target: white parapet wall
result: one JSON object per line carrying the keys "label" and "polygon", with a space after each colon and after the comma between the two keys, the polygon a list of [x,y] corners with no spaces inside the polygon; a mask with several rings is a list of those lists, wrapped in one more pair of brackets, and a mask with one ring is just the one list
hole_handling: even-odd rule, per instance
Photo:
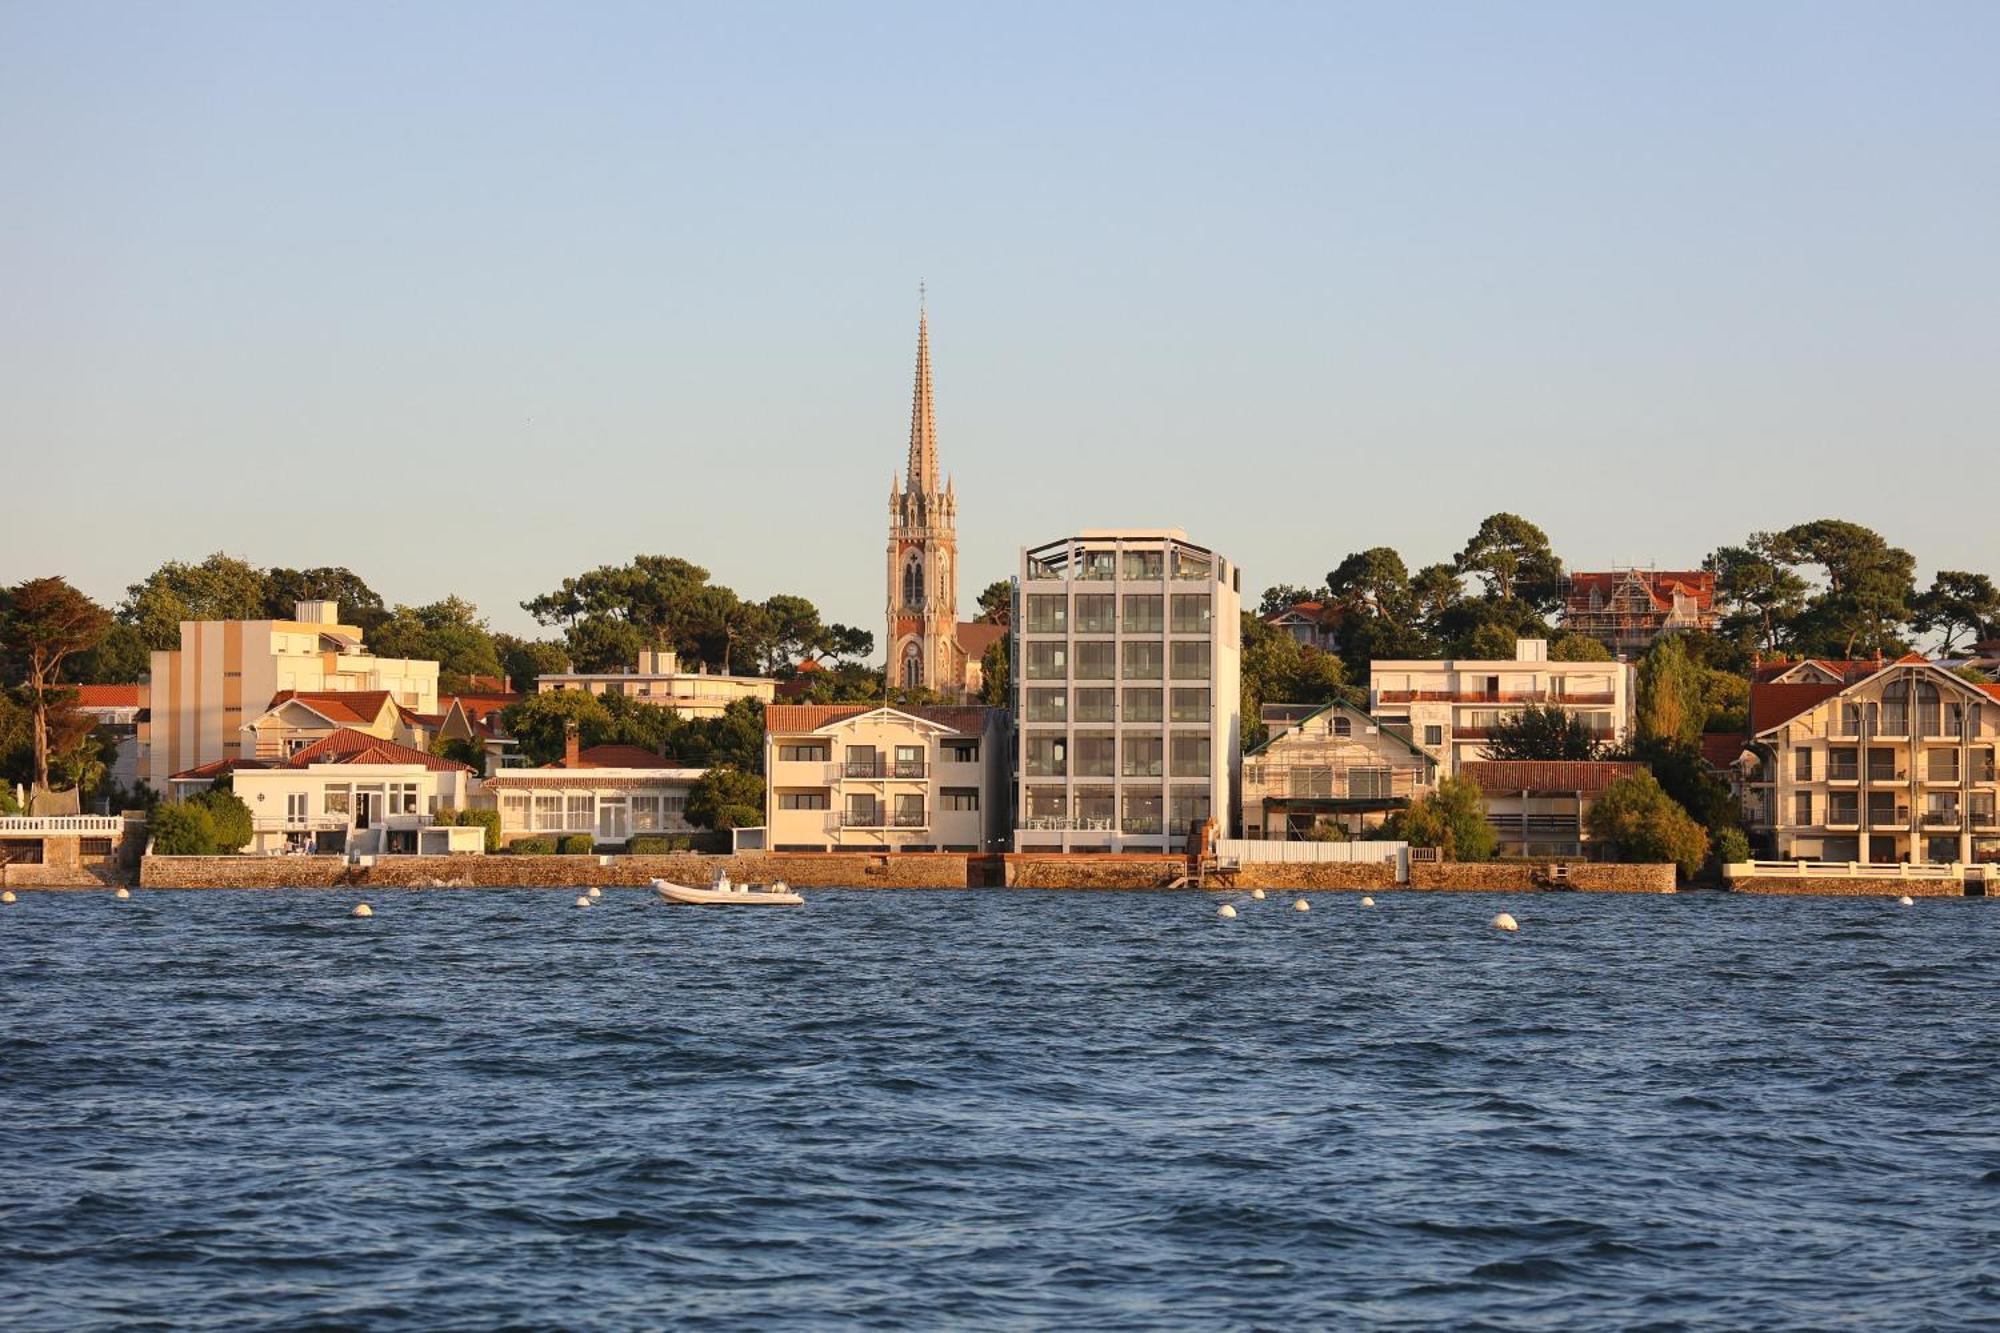
{"label": "white parapet wall", "polygon": [[1723,867],[1725,878],[1730,880],[1758,878],[1837,879],[1900,881],[1940,880],[1961,881],[1972,877],[1992,882],[2000,881],[2000,865],[1983,863],[1972,864],[1824,862],[1794,861],[1757,861],[1730,863]]}
{"label": "white parapet wall", "polygon": [[1241,864],[1264,864],[1389,863],[1395,865],[1397,882],[1407,882],[1409,870],[1409,844],[1398,841],[1367,841],[1323,842],[1299,840],[1219,839],[1214,843],[1214,853],[1219,861]]}

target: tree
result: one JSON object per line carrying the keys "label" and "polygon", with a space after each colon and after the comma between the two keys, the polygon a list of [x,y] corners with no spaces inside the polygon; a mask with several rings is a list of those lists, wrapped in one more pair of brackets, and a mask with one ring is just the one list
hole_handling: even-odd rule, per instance
{"label": "tree", "polygon": [[688,821],[698,827],[719,830],[759,826],[763,821],[764,783],[758,776],[726,765],[719,765],[708,769],[689,789],[685,812]]}
{"label": "tree", "polygon": [[1567,662],[1614,661],[1613,654],[1601,642],[1584,634],[1571,632],[1559,635],[1551,645],[1549,653],[1550,660]]}
{"label": "tree", "polygon": [[992,582],[980,593],[977,602],[979,609],[978,622],[1005,626],[1010,623],[1012,604],[1012,582],[1008,579],[1000,579]]}
{"label": "tree", "polygon": [[494,639],[474,605],[454,595],[427,605],[415,607],[400,605],[380,624],[369,642],[373,652],[385,657],[438,661],[442,686],[449,692],[464,692],[471,676],[500,677],[505,673]]}
{"label": "tree", "polygon": [[4,613],[0,613],[0,655],[4,655],[6,679],[21,681],[17,689],[22,703],[31,713],[34,783],[48,789],[51,741],[73,725],[75,695],[61,685],[64,664],[74,655],[87,652],[101,641],[111,623],[109,613],[58,576],[25,581],[8,591]]}
{"label": "tree", "polygon": [[1008,637],[1001,636],[988,645],[982,654],[981,665],[982,677],[981,702],[990,707],[1006,707],[1011,696],[1011,664]]}
{"label": "tree", "polygon": [[430,742],[429,751],[434,756],[465,765],[476,771],[483,770],[485,755],[482,747],[477,741],[462,737],[437,737]]}
{"label": "tree", "polygon": [[533,693],[541,675],[568,673],[571,668],[570,658],[561,644],[550,640],[531,640],[503,633],[493,636],[494,647],[512,689],[527,693]]}
{"label": "tree", "polygon": [[872,631],[850,627],[836,623],[828,626],[825,655],[837,661],[851,663],[864,663],[873,656],[875,637]]}
{"label": "tree", "polygon": [[818,609],[808,599],[790,594],[779,594],[766,599],[761,608],[767,630],[765,673],[774,674],[803,660],[815,659],[823,652],[826,634]]}
{"label": "tree", "polygon": [[639,653],[650,645],[646,629],[608,615],[592,614],[571,626],[566,637],[566,648],[575,670],[584,673],[613,672],[630,668],[636,664]]}
{"label": "tree", "polygon": [[1853,658],[1860,647],[1882,657],[1903,649],[1898,633],[1911,620],[1915,561],[1909,552],[1888,545],[1880,535],[1860,525],[1840,520],[1822,519],[1794,526],[1776,535],[1771,550],[1788,564],[1818,566],[1824,581],[1795,622],[1795,636],[1805,653]]}
{"label": "tree", "polygon": [[1261,706],[1269,702],[1308,703],[1359,702],[1361,692],[1348,685],[1342,660],[1333,654],[1301,644],[1289,634],[1247,613],[1242,616],[1241,699],[1241,723],[1246,747],[1262,737]]}
{"label": "tree", "polygon": [[213,850],[222,853],[238,852],[251,841],[254,831],[252,816],[248,807],[231,789],[218,785],[189,797],[183,804],[201,809],[207,814],[212,832]]}
{"label": "tree", "polygon": [[1483,861],[1491,858],[1497,845],[1497,836],[1486,816],[1483,792],[1469,778],[1449,777],[1441,780],[1433,791],[1403,810],[1393,812],[1377,832],[1379,837],[1407,842],[1414,847],[1437,847],[1446,859],[1457,861]]}
{"label": "tree", "polygon": [[265,573],[241,559],[218,552],[196,565],[170,561],[127,589],[127,597],[117,613],[120,620],[135,627],[149,649],[170,650],[180,647],[180,625],[182,621],[218,619],[254,620],[266,618],[268,601]]}
{"label": "tree", "polygon": [[359,628],[371,641],[375,630],[388,616],[383,600],[365,581],[348,569],[340,567],[321,567],[303,570],[275,567],[264,572],[264,615],[269,619],[288,620],[294,617],[297,604],[304,601],[331,601],[338,604],[341,622]]}
{"label": "tree", "polygon": [[1650,771],[1642,770],[1609,783],[1593,805],[1586,819],[1592,838],[1615,845],[1623,858],[1646,861],[1669,861],[1676,864],[1684,876],[1693,876],[1707,857],[1709,836],[1664,790]]}
{"label": "tree", "polygon": [[191,801],[178,804],[161,804],[155,807],[148,817],[148,829],[151,853],[159,855],[212,855],[216,849],[216,831],[209,813],[205,807]]}
{"label": "tree", "polygon": [[502,724],[530,764],[542,767],[563,757],[567,724],[574,722],[580,729],[580,743],[586,746],[603,743],[611,725],[610,715],[601,699],[584,691],[564,690],[529,695],[501,710]]}
{"label": "tree", "polygon": [[1600,758],[1604,745],[1580,716],[1554,704],[1543,706],[1530,704],[1512,716],[1504,716],[1491,725],[1483,748],[1490,759],[1499,760],[1584,761]]}
{"label": "tree", "polygon": [[129,684],[139,682],[151,669],[150,652],[137,629],[113,619],[99,643],[92,648],[73,657],[66,673],[73,682],[80,684]]}
{"label": "tree", "polygon": [[1277,584],[1264,590],[1256,613],[1259,618],[1275,615],[1303,603],[1317,601],[1325,601],[1329,591],[1323,587],[1315,589],[1299,585]]}
{"label": "tree", "polygon": [[1974,643],[2000,630],[2000,591],[1986,574],[1948,570],[1936,574],[1930,587],[1912,601],[1912,626],[1919,633],[1940,635],[1936,654],[1945,657],[1951,656],[1961,633]]}
{"label": "tree", "polygon": [[1561,601],[1562,566],[1543,530],[1517,515],[1504,512],[1486,517],[1453,564],[1459,574],[1477,575],[1483,581],[1489,601],[1519,600],[1545,614]]}
{"label": "tree", "polygon": [[1753,533],[1743,547],[1720,547],[1705,559],[1702,567],[1717,575],[1717,598],[1725,612],[1721,625],[1726,635],[1751,635],[1764,653],[1779,653],[1793,622],[1804,609],[1809,585],[1780,558],[1780,541],[1774,533]]}
{"label": "tree", "polygon": [[1632,748],[1631,756],[1645,764],[1668,797],[1711,834],[1718,836],[1724,830],[1741,826],[1741,808],[1728,785],[1707,762],[1697,742],[1688,740],[1658,741],[1639,740]]}
{"label": "tree", "polygon": [[1700,671],[1690,660],[1679,635],[1661,635],[1643,657],[1636,672],[1636,733],[1642,741],[1685,742],[1699,737],[1706,724]]}

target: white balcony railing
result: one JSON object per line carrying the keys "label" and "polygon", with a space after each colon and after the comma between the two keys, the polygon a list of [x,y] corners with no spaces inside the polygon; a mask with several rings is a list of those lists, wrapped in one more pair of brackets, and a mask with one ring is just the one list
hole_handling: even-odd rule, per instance
{"label": "white balcony railing", "polygon": [[125,820],[118,816],[44,816],[40,817],[0,817],[0,836],[31,836],[49,834],[116,834],[122,832]]}

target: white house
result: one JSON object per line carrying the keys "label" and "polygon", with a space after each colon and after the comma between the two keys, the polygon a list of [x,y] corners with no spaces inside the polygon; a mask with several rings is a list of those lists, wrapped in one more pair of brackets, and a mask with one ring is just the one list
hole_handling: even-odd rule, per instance
{"label": "white house", "polygon": [[233,790],[251,810],[254,834],[249,851],[269,854],[290,851],[342,852],[370,855],[483,851],[483,829],[431,826],[438,810],[471,806],[478,776],[467,766],[361,732],[343,729],[281,761],[261,767],[238,766],[231,775]]}

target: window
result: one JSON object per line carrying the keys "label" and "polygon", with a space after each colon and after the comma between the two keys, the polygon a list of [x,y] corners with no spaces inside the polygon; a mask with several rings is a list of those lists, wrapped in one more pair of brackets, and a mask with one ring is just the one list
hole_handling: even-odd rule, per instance
{"label": "window", "polygon": [[1828,775],[1831,780],[1839,781],[1852,780],[1858,777],[1859,767],[1859,756],[1858,749],[1854,747],[1834,747],[1828,751]]}
{"label": "window", "polygon": [[830,743],[823,741],[807,742],[781,743],[778,748],[778,758],[783,762],[827,762],[830,758]]}
{"label": "window", "polygon": [[635,831],[654,831],[662,827],[660,815],[660,799],[658,795],[633,795],[630,800],[632,827]]}
{"label": "window", "polygon": [[531,826],[530,809],[530,797],[524,793],[504,793],[501,798],[500,805],[503,831],[529,830]]}
{"label": "window", "polygon": [[1156,551],[1125,551],[1124,556],[1124,578],[1128,581],[1159,581],[1163,578],[1164,560],[1163,553]]}
{"label": "window", "polygon": [[1076,827],[1086,830],[1107,830],[1112,827],[1115,816],[1115,807],[1112,789],[1107,787],[1086,787],[1076,789],[1074,807]]}
{"label": "window", "polygon": [[778,793],[778,806],[779,810],[802,811],[824,811],[829,809],[829,792],[823,791],[784,792]]}
{"label": "window", "polygon": [[1161,795],[1158,789],[1138,789],[1126,788],[1123,793],[1123,808],[1120,821],[1120,831],[1137,834],[1158,834],[1161,830]]}
{"label": "window", "polygon": [[1436,747],[1442,745],[1442,725],[1431,724],[1424,727],[1424,745],[1431,747]]}
{"label": "window", "polygon": [[1896,772],[1895,751],[1890,748],[1877,748],[1871,747],[1868,753],[1868,781],[1873,782],[1896,782]]}
{"label": "window", "polygon": [[1074,770],[1075,775],[1087,777],[1108,777],[1114,774],[1115,750],[1114,737],[1109,733],[1079,733],[1075,737],[1076,752]]}
{"label": "window", "polygon": [[1358,767],[1347,770],[1348,794],[1350,798],[1377,799],[1393,796],[1393,773],[1388,767]]}
{"label": "window", "polygon": [[1027,631],[1031,633],[1063,633],[1067,631],[1068,617],[1068,598],[1062,594],[1032,594],[1027,597]]}
{"label": "window", "polygon": [[1159,688],[1134,687],[1123,690],[1122,720],[1126,722],[1157,722],[1162,720],[1162,692]]}
{"label": "window", "polygon": [[1171,690],[1171,720],[1175,722],[1207,722],[1210,714],[1209,690],[1204,687],[1176,687]]}
{"label": "window", "polygon": [[1172,674],[1175,679],[1210,679],[1210,644],[1205,641],[1177,641],[1172,644]]}
{"label": "window", "polygon": [[303,823],[307,820],[309,812],[309,798],[307,793],[288,793],[286,799],[286,820],[291,823]]}
{"label": "window", "polygon": [[1810,827],[1813,822],[1813,795],[1809,792],[1800,792],[1795,794],[1795,824],[1802,827]]}
{"label": "window", "polygon": [[1170,806],[1171,825],[1169,831],[1179,837],[1184,837],[1195,823],[1207,820],[1211,812],[1211,796],[1206,788],[1174,787],[1172,791]]}
{"label": "window", "polygon": [[1827,812],[1828,825],[1852,825],[1858,823],[1859,802],[1858,793],[1851,791],[1836,791],[1829,794]]}
{"label": "window", "polygon": [[850,745],[844,748],[844,775],[853,778],[872,778],[883,776],[875,747]]}
{"label": "window", "polygon": [[1210,738],[1204,733],[1187,733],[1173,735],[1171,743],[1171,775],[1177,777],[1207,777],[1210,772]]}
{"label": "window", "polygon": [[863,827],[882,827],[884,823],[881,807],[872,793],[857,793],[849,796],[843,822],[850,826]]}
{"label": "window", "polygon": [[950,812],[975,812],[979,810],[979,793],[977,789],[969,788],[943,788],[940,794],[940,809]]}
{"label": "window", "polygon": [[895,761],[894,776],[900,778],[922,778],[926,772],[925,751],[923,746],[896,746],[895,751]]}
{"label": "window", "polygon": [[1212,564],[1210,556],[1178,548],[1174,553],[1173,577],[1177,580],[1198,581],[1210,579],[1212,572]]}
{"label": "window", "polygon": [[1032,820],[1059,820],[1066,816],[1066,790],[1060,786],[1041,786],[1027,788],[1027,817]]}
{"label": "window", "polygon": [[1112,633],[1116,630],[1116,598],[1110,594],[1077,594],[1074,607],[1075,631],[1080,634],[1089,633],[1107,634]]}
{"label": "window", "polygon": [[687,801],[687,794],[684,790],[665,794],[661,798],[663,820],[667,822],[679,822],[684,814]]}
{"label": "window", "polygon": [[536,793],[533,798],[534,827],[536,831],[553,831],[563,829],[563,796],[559,793]]}
{"label": "window", "polygon": [[1030,733],[1025,741],[1024,770],[1030,776],[1067,776],[1067,738],[1059,734],[1041,735]]}
{"label": "window", "polygon": [[1210,631],[1212,612],[1210,595],[1175,593],[1172,598],[1172,631],[1177,634],[1189,633],[1206,635]]}
{"label": "window", "polygon": [[595,828],[594,793],[570,793],[567,798],[567,828],[575,830],[591,830]]}
{"label": "window", "polygon": [[351,786],[343,784],[338,786],[329,785],[323,791],[323,813],[345,815],[351,811]]}
{"label": "window", "polygon": [[1933,749],[1927,752],[1929,779],[1934,782],[1946,781],[1955,783],[1959,778],[1959,755],[1956,749]]}
{"label": "window", "polygon": [[1125,777],[1161,777],[1163,741],[1160,736],[1129,735],[1124,738],[1122,772]]}
{"label": "window", "polygon": [[1332,718],[1331,727],[1331,734],[1336,737],[1350,737],[1352,733],[1352,719],[1344,714],[1337,714]]}
{"label": "window", "polygon": [[1108,723],[1114,721],[1116,691],[1109,688],[1092,687],[1075,690],[1075,721],[1079,723]]}
{"label": "window", "polygon": [[1164,659],[1163,646],[1160,642],[1138,641],[1126,641],[1123,646],[1123,676],[1127,679],[1161,679]]}
{"label": "window", "polygon": [[922,561],[918,553],[914,550],[909,553],[904,566],[903,575],[902,599],[905,606],[920,607],[924,601],[924,582]]}
{"label": "window", "polygon": [[975,741],[948,741],[943,744],[943,757],[946,762],[965,764],[975,764],[979,762],[979,743]]}
{"label": "window", "polygon": [[896,795],[895,804],[894,823],[896,827],[907,828],[920,828],[927,825],[924,798],[921,794],[904,793]]}
{"label": "window", "polygon": [[1027,679],[1062,679],[1067,673],[1067,645],[1061,642],[1029,642],[1026,646],[1025,675]]}
{"label": "window", "polygon": [[1116,576],[1116,552],[1105,550],[1081,551],[1077,578],[1082,580],[1099,581],[1110,581]]}
{"label": "window", "polygon": [[1813,751],[1809,748],[1801,747],[1795,751],[1795,779],[1799,781],[1811,781],[1813,777]]}
{"label": "window", "polygon": [[1074,679],[1111,679],[1115,677],[1114,643],[1108,640],[1076,643],[1076,661]]}
{"label": "window", "polygon": [[1063,688],[1028,688],[1025,692],[1025,722],[1064,722],[1067,718],[1067,693]]}
{"label": "window", "polygon": [[1159,634],[1163,627],[1163,598],[1158,595],[1128,595],[1124,600],[1124,632],[1128,634],[1142,633]]}

